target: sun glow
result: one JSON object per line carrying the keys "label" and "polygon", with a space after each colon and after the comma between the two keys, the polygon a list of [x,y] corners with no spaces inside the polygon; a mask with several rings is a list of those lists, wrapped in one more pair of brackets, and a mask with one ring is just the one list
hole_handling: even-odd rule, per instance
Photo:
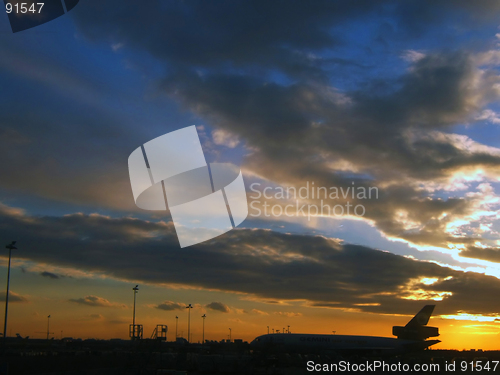
{"label": "sun glow", "polygon": [[444,319],[450,319],[464,321],[468,321],[489,322],[500,322],[500,315],[486,315],[478,314],[458,313],[460,314],[450,315],[441,315],[440,317]]}

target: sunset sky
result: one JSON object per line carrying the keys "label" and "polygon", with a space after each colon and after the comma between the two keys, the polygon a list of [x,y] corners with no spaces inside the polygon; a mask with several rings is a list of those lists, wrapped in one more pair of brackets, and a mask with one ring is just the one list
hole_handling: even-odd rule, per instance
{"label": "sunset sky", "polygon": [[[434,348],[500,349],[500,3],[496,1],[279,1],[83,0],[69,14],[38,27],[13,34],[6,15],[0,16],[0,246],[0,298],[4,302],[8,243],[16,239],[18,250],[13,251],[8,334],[44,338],[49,313],[53,337],[126,338],[132,321],[133,287],[138,283],[137,318],[148,338],[156,324],[169,325],[168,339],[174,339],[177,315],[179,336],[187,337],[187,304],[192,304],[191,319],[192,341],[202,340],[202,314],[206,313],[205,338],[215,340],[240,338],[248,341],[270,330],[290,327],[291,332],[391,336],[393,325],[403,325],[426,304],[437,305],[429,325],[439,327],[442,342]],[[230,162],[241,167],[247,191],[249,216],[238,228],[207,242],[181,249],[169,211],[144,211],[135,206],[130,184],[127,160],[132,151],[153,138],[195,124],[208,163]],[[345,207],[358,207],[356,214],[328,215],[312,210],[323,205]],[[278,192],[296,189],[309,194],[283,197]],[[330,194],[317,197],[318,186]],[[356,193],[371,190],[376,193],[365,197]],[[266,216],[265,205],[275,210]]]}

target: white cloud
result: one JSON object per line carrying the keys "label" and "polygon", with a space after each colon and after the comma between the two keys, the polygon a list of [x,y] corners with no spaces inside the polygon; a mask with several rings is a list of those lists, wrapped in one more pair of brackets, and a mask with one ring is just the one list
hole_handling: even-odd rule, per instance
{"label": "white cloud", "polygon": [[229,133],[228,132],[221,129],[217,129],[213,131],[212,132],[212,137],[215,144],[219,145],[223,145],[230,148],[235,148],[240,142],[237,136],[234,135]]}
{"label": "white cloud", "polygon": [[500,118],[499,114],[489,109],[485,109],[487,110],[483,110],[479,116],[475,118],[476,120],[480,121],[482,120],[490,122],[496,124],[500,124]]}
{"label": "white cloud", "polygon": [[424,53],[414,50],[405,50],[401,55],[402,58],[407,61],[411,62],[415,62],[419,60],[420,60],[426,56]]}

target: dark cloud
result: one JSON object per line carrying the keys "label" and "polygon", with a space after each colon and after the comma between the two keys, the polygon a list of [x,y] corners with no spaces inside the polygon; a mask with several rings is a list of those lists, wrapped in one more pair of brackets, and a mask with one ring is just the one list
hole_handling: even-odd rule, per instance
{"label": "dark cloud", "polygon": [[[163,9],[156,3],[155,14],[149,9],[140,10],[139,18],[173,18],[175,14],[182,14],[181,19],[192,20],[203,32],[187,31],[183,22],[162,23],[163,33],[156,33],[122,24],[119,18],[113,18],[114,28],[103,20],[111,9],[109,4],[92,5],[76,16],[83,33],[96,39],[110,38],[149,52],[174,70],[164,78],[161,87],[164,92],[213,126],[240,137],[252,150],[244,165],[251,173],[280,184],[300,186],[307,180],[322,186],[350,186],[355,174],[357,183],[366,186],[384,186],[380,199],[364,203],[367,209],[366,218],[372,220],[385,234],[421,244],[447,246],[450,237],[444,230],[448,222],[471,211],[473,204],[472,199],[433,199],[420,184],[430,182],[446,182],[454,173],[469,168],[479,168],[498,176],[500,157],[488,150],[467,148],[468,141],[445,133],[454,125],[471,121],[482,108],[498,98],[497,85],[499,81],[494,70],[479,70],[474,54],[464,50],[426,53],[406,71],[398,71],[385,81],[369,76],[356,89],[340,91],[332,85],[337,73],[329,70],[322,52],[336,50],[333,27],[328,38],[317,38],[328,29],[323,25],[350,21],[373,9],[369,7],[353,8],[347,3],[317,3],[311,10],[299,3],[292,3],[285,13],[270,10],[283,5],[230,3],[216,8],[197,2]],[[420,4],[406,3],[404,9],[416,8],[414,13],[406,13],[393,3],[393,16],[405,19],[401,24],[416,25],[405,18],[419,14],[431,23],[436,22],[435,15],[448,11],[446,3]],[[246,48],[231,48],[259,9],[262,17],[273,17],[262,29],[250,28],[247,35],[254,35],[252,43],[242,43]],[[471,11],[466,3],[460,3],[476,19],[486,19],[499,8],[492,3]],[[292,33],[281,34],[282,24],[291,24],[298,13],[304,21],[297,25],[301,38]],[[419,230],[408,231],[405,224],[393,218],[400,211],[408,213],[408,218]],[[211,15],[231,11],[234,16],[213,26]],[[277,82],[270,75],[277,70],[290,77],[291,81]],[[183,39],[190,49],[178,49],[171,39],[174,34],[178,44]],[[315,19],[314,26],[301,29],[311,17]],[[276,44],[282,45],[271,53],[268,49]],[[234,72],[227,62],[241,67]],[[125,7],[121,10],[125,15],[133,9]],[[220,37],[225,28],[230,36]],[[93,17],[99,9],[102,19]],[[291,61],[294,65],[293,73],[288,68]],[[346,177],[346,164],[351,177]],[[267,35],[264,39],[254,36]]]}
{"label": "dark cloud", "polygon": [[185,306],[187,305],[179,303],[171,301],[166,301],[154,307],[161,310],[170,311],[179,310],[183,310],[187,307]]}
{"label": "dark cloud", "polygon": [[108,300],[101,297],[90,295],[89,295],[82,298],[74,299],[69,299],[69,302],[95,307],[103,307],[122,308],[126,308],[126,305],[117,303],[111,302]]}
{"label": "dark cloud", "polygon": [[204,306],[208,309],[225,313],[229,313],[231,311],[229,307],[223,303],[221,302],[212,302]]}
{"label": "dark cloud", "polygon": [[49,271],[45,271],[40,273],[41,276],[46,277],[52,279],[60,279],[60,276],[54,273],[48,272]]}
{"label": "dark cloud", "polygon": [[461,251],[462,256],[471,258],[487,260],[493,262],[500,263],[500,248],[496,247],[497,248],[483,248],[475,246],[467,246],[465,250]]}
{"label": "dark cloud", "polygon": [[[368,91],[341,94],[324,85],[301,82],[287,86],[270,83],[262,84],[256,77],[223,75],[171,77],[164,84],[165,89],[189,108],[218,126],[245,139],[249,145],[257,151],[248,156],[245,167],[251,172],[281,185],[303,186],[306,181],[314,181],[317,186],[349,187],[355,180],[357,186],[380,186],[380,198],[361,202],[366,208],[366,218],[374,221],[379,229],[392,237],[399,237],[415,243],[446,247],[451,237],[445,232],[446,225],[456,217],[472,213],[475,198],[433,198],[421,185],[426,183],[445,182],[456,172],[469,168],[480,168],[498,176],[500,157],[486,149],[474,150],[467,146],[470,140],[444,133],[443,130],[458,122],[467,122],[486,104],[496,97],[495,86],[499,79],[489,73],[481,73],[473,65],[471,56],[466,53],[456,53],[430,55],[417,61],[412,70],[399,79],[400,88],[388,94]],[[336,163],[350,165],[353,172],[347,176],[344,170],[334,168]],[[406,223],[395,218],[399,211],[408,214]],[[407,230],[407,222],[415,223],[419,230]]]}
{"label": "dark cloud", "polygon": [[[355,309],[378,313],[412,313],[424,303],[433,303],[438,300],[440,314],[450,314],[458,311],[489,314],[498,312],[491,296],[500,293],[500,282],[497,278],[471,272],[461,272],[432,263],[417,261],[389,253],[360,246],[343,244],[337,240],[319,236],[286,234],[265,230],[235,230],[205,243],[180,250],[172,224],[148,222],[130,218],[114,219],[98,215],[73,214],[62,217],[31,217],[5,207],[0,213],[0,236],[23,238],[23,248],[15,256],[19,258],[89,271],[104,273],[110,277],[159,284],[177,284],[192,287],[241,293],[260,301],[301,301],[310,306]],[[71,300],[83,305],[119,307],[125,306],[94,296],[87,296]],[[185,306],[167,301],[164,309]],[[141,257],[136,258],[137,249],[141,249]]]}
{"label": "dark cloud", "polygon": [[[17,293],[10,291],[9,292],[9,303],[13,302],[14,303],[21,303],[28,302],[28,298]],[[0,301],[1,301],[5,302],[6,298],[6,292],[0,292]]]}
{"label": "dark cloud", "polygon": [[[224,1],[216,5],[201,1],[185,2],[175,1],[168,3],[152,2],[146,7],[139,8],[132,2],[91,2],[74,17],[83,34],[94,41],[107,40],[146,50],[157,58],[168,61],[169,67],[179,70],[198,66],[202,68],[220,69],[222,65],[229,62],[237,66],[251,67],[258,73],[262,71],[262,65],[277,67],[292,75],[300,76],[306,74],[313,76],[322,73],[313,60],[307,56],[304,52],[321,50],[339,44],[339,39],[332,31],[333,26],[342,22],[349,16],[357,17],[367,13],[375,7],[374,2],[362,0],[356,4],[348,1],[331,2],[322,0],[307,5],[299,1],[279,2],[269,2],[259,0],[251,3],[240,1]],[[135,19],[134,23],[122,22],[131,17]]]}
{"label": "dark cloud", "polygon": [[[271,82],[251,74],[236,74],[217,72],[201,75],[188,73],[167,77],[162,87],[172,97],[213,125],[240,137],[255,151],[247,158],[245,167],[252,173],[279,184],[301,186],[306,181],[315,181],[318,186],[350,186],[353,180],[352,176],[371,176],[355,178],[358,185],[384,187],[379,199],[362,202],[366,207],[366,218],[371,220],[387,235],[423,245],[444,246],[455,241],[444,231],[449,222],[472,211],[474,202],[473,198],[433,198],[421,185],[428,182],[445,181],[460,170],[480,168],[493,176],[498,176],[500,157],[486,149],[474,150],[467,146],[467,140],[462,140],[445,133],[453,125],[470,122],[484,106],[498,99],[497,87],[499,80],[494,70],[478,70],[473,54],[464,51],[429,53],[414,63],[410,70],[384,83],[373,77],[358,89],[350,92],[339,92],[328,82],[302,78],[286,85]],[[350,166],[351,176],[346,177],[345,169],[334,167],[336,163]],[[406,221],[395,219],[400,211],[409,216]],[[408,222],[414,223],[412,231],[407,230]]]}
{"label": "dark cloud", "polygon": [[433,24],[441,24],[445,16],[460,14],[462,21],[472,20],[468,26],[463,22],[463,27],[474,27],[474,23],[494,21],[493,15],[500,9],[493,1],[478,7],[472,6],[466,1],[461,1],[451,6],[446,2],[422,2],[417,0],[400,3],[392,1],[361,1],[354,3],[347,0],[334,1],[320,0],[312,4],[299,1],[272,1],[258,0],[250,3],[243,1],[221,1],[215,5],[202,0],[186,2],[174,1],[168,3],[157,1],[150,2],[147,7],[138,8],[133,1],[91,1],[72,14],[82,34],[94,41],[105,41],[124,44],[140,50],[145,50],[160,60],[167,61],[169,68],[180,69],[198,67],[202,69],[230,69],[235,66],[253,69],[255,74],[270,69],[278,69],[291,75],[312,77],[316,74],[323,76],[321,63],[327,62],[331,59],[317,59],[307,53],[326,50],[341,45],[349,40],[344,26],[361,21],[369,15],[387,24],[386,19],[390,17],[397,26],[399,35],[405,34],[405,38],[421,36]]}

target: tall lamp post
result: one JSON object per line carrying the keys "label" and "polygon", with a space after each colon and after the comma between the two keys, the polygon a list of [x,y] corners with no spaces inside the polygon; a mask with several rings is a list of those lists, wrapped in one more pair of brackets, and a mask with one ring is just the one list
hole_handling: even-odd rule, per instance
{"label": "tall lamp post", "polygon": [[231,342],[232,331],[230,327],[229,330],[229,341]]}
{"label": "tall lamp post", "polygon": [[185,307],[188,309],[188,344],[190,341],[190,310],[193,308],[191,304],[189,304],[189,305]]}
{"label": "tall lamp post", "polygon": [[178,333],[178,316],[175,317],[176,321],[176,332],[175,337],[177,341]]}
{"label": "tall lamp post", "polygon": [[51,315],[48,315],[47,332],[47,340],[49,340],[50,328],[50,321]]}
{"label": "tall lamp post", "polygon": [[133,289],[134,296],[133,315],[133,330],[132,339],[135,340],[136,336],[136,326],[135,322],[136,310],[136,294],[137,294],[139,289],[137,284]]}
{"label": "tall lamp post", "polygon": [[7,287],[6,292],[5,307],[4,324],[4,328],[3,332],[4,340],[7,336],[7,328],[8,306],[9,294],[10,278],[11,258],[11,254],[12,250],[16,250],[17,248],[15,247],[16,241],[12,241],[11,244],[6,245],[6,248],[9,249],[8,271],[7,278]]}
{"label": "tall lamp post", "polygon": [[204,330],[205,322],[206,314],[203,314],[202,316],[203,320],[203,324],[202,339],[202,345],[205,341],[204,338]]}

